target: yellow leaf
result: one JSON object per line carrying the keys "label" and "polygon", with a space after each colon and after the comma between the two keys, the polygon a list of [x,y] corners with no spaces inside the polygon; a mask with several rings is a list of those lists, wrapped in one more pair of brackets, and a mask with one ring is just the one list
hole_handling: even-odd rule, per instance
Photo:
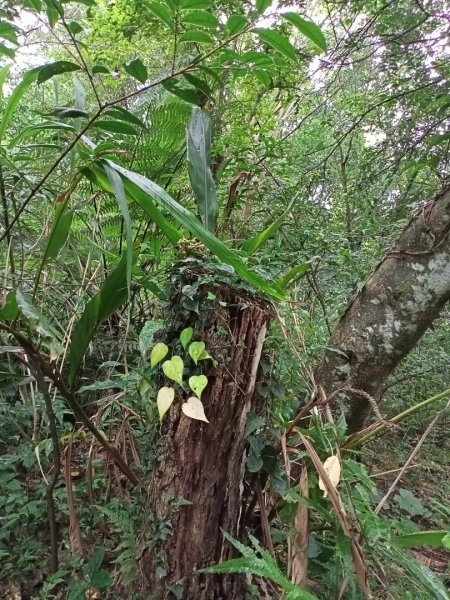
{"label": "yellow leaf", "polygon": [[175,397],[175,390],[170,387],[162,387],[159,391],[157,397],[157,404],[160,420],[161,422],[164,416],[169,409],[173,402]]}
{"label": "yellow leaf", "polygon": [[[333,456],[328,457],[324,463],[323,466],[334,488],[337,488],[340,478],[341,471],[341,467],[339,459],[337,456],[331,455]],[[324,497],[328,497],[327,487],[320,477],[319,480],[319,487],[324,493]]]}
{"label": "yellow leaf", "polygon": [[203,421],[209,423],[205,415],[204,408],[202,402],[198,398],[194,397],[190,397],[182,406],[182,410],[184,414],[190,418]]}

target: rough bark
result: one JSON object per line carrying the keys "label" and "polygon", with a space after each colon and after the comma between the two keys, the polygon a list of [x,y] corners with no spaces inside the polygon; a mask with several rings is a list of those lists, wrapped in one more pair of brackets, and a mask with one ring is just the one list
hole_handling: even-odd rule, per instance
{"label": "rough bark", "polygon": [[394,247],[388,251],[360,291],[353,298],[330,340],[329,346],[345,354],[328,351],[316,371],[316,382],[323,387],[327,395],[341,389],[336,398],[344,404],[349,432],[355,432],[362,428],[371,408],[370,397],[377,399],[387,378],[400,361],[408,354],[437,317],[445,303],[450,299],[450,188],[447,188],[417,214],[404,230]]}
{"label": "rough bark", "polygon": [[[201,397],[209,423],[193,420],[181,414],[180,403],[173,405],[165,419],[162,434],[162,447],[152,483],[152,508],[157,522],[170,522],[172,535],[146,555],[142,565],[151,597],[156,599],[173,598],[168,589],[181,581],[184,599],[191,600],[241,599],[245,593],[240,576],[196,574],[197,569],[216,564],[231,557],[233,551],[224,541],[221,529],[237,537],[240,516],[245,454],[244,435],[248,411],[254,409],[257,402],[255,391],[258,367],[269,316],[267,310],[252,298],[244,294],[223,289],[213,291],[221,301],[207,323],[203,338],[209,351],[219,362],[218,366],[207,371],[208,385]],[[158,580],[156,570],[159,565],[167,572],[162,580]],[[187,500],[190,504],[176,507],[179,498]]]}

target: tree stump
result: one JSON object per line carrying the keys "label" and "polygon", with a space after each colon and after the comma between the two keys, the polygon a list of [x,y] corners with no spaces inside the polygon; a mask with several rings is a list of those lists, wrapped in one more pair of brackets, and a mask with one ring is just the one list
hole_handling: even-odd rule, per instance
{"label": "tree stump", "polygon": [[255,391],[259,363],[270,315],[266,307],[248,293],[224,285],[213,290],[217,300],[214,307],[202,321],[202,333],[197,322],[194,337],[204,341],[209,352],[217,362],[216,366],[207,366],[208,385],[202,395],[202,401],[209,423],[190,419],[182,413],[180,402],[175,402],[165,417],[162,429],[162,443],[151,486],[151,506],[156,522],[169,521],[172,534],[144,555],[142,566],[150,596],[159,600],[165,598],[183,598],[187,600],[238,600],[244,597],[244,586],[240,576],[200,574],[196,570],[230,559],[233,551],[222,535],[222,529],[234,536],[238,535],[241,511],[246,446],[244,437],[248,411],[257,409],[258,401]]}

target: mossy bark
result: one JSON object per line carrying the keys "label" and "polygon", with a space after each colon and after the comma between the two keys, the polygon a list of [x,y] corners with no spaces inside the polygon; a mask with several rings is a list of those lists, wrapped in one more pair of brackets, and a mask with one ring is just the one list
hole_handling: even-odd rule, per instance
{"label": "mossy bark", "polygon": [[[259,362],[270,314],[263,305],[247,294],[223,287],[214,291],[218,301],[203,325],[202,339],[211,355],[218,361],[217,366],[206,368],[205,373],[208,377],[208,385],[202,395],[202,400],[209,423],[193,420],[182,414],[180,402],[174,404],[165,418],[162,428],[162,445],[151,485],[152,509],[157,521],[170,522],[172,535],[144,555],[142,565],[150,597],[157,599],[174,598],[169,589],[177,589],[179,596],[187,600],[238,600],[244,596],[243,580],[238,576],[199,574],[196,570],[216,564],[231,557],[233,549],[223,540],[222,529],[236,537],[239,530],[245,461],[245,429],[248,412],[256,408],[258,401],[255,391]],[[157,579],[158,565],[164,570],[164,577]]]}
{"label": "mossy bark", "polygon": [[341,390],[334,399],[342,401],[347,410],[348,432],[355,432],[362,428],[371,409],[371,398],[377,400],[387,378],[400,361],[408,354],[437,317],[450,296],[450,187],[421,209],[404,230],[394,247],[390,249],[349,305],[330,340],[329,346],[341,352],[327,351],[316,372],[315,381],[323,387],[327,395]]}

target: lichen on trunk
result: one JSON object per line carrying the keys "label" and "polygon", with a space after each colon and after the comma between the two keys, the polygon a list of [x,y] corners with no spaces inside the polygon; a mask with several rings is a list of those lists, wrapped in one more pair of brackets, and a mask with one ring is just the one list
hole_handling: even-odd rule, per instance
{"label": "lichen on trunk", "polygon": [[[179,310],[186,299],[182,292],[173,298],[172,305],[179,328],[194,326],[194,338],[205,342],[207,349],[216,362],[205,362],[204,372],[208,378],[208,384],[201,397],[209,423],[190,419],[180,411],[181,402],[175,402],[165,417],[161,430],[161,445],[151,482],[151,508],[156,522],[170,522],[171,535],[145,554],[142,562],[147,588],[152,597],[160,599],[174,597],[199,600],[240,599],[244,593],[243,583],[239,576],[199,574],[197,570],[230,558],[233,549],[224,541],[222,530],[237,537],[240,521],[245,458],[245,429],[248,411],[256,409],[259,401],[255,392],[259,362],[270,314],[266,306],[246,290],[222,283],[216,287],[208,285],[202,287],[200,302],[210,299],[201,306],[201,320],[193,313],[181,323]],[[171,595],[171,589],[178,594]]]}
{"label": "lichen on trunk", "polygon": [[329,345],[332,349],[326,353],[316,372],[315,381],[324,388],[326,394],[342,391],[333,395],[346,405],[348,430],[354,432],[362,428],[371,408],[370,397],[377,400],[384,383],[395,367],[411,350],[437,317],[445,303],[450,299],[450,189],[446,189],[433,200],[424,206],[403,231],[396,244],[385,256],[349,305],[330,340]]}

